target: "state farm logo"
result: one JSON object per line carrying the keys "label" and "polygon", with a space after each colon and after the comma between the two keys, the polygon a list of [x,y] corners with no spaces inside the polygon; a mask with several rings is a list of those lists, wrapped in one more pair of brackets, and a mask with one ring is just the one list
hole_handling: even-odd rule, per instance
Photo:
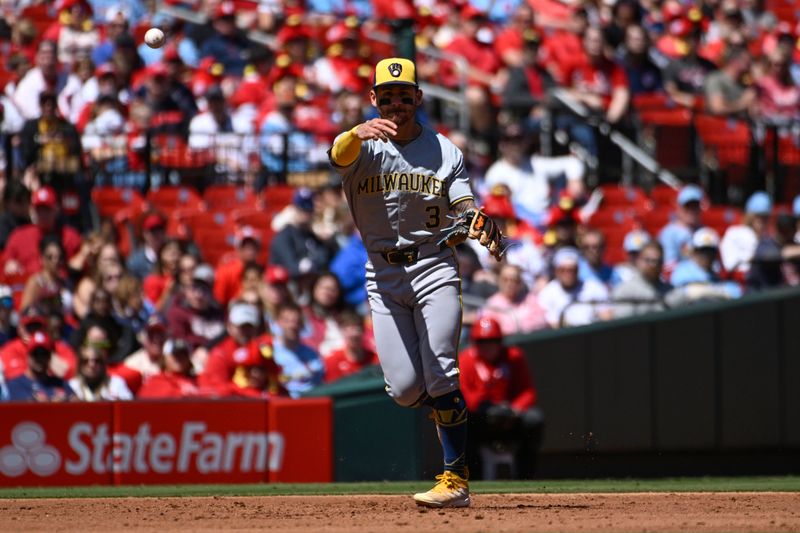
{"label": "state farm logo", "polygon": [[10,477],[19,477],[29,470],[39,476],[51,476],[63,468],[64,473],[74,476],[89,474],[119,473],[156,474],[194,473],[200,474],[277,472],[281,470],[284,457],[285,440],[280,432],[238,431],[215,432],[210,430],[204,421],[186,421],[173,432],[154,432],[149,423],[143,423],[133,428],[134,432],[113,431],[108,423],[93,424],[86,422],[76,422],[67,430],[65,442],[52,435],[60,449],[45,443],[45,432],[41,425],[27,421],[17,424],[11,431],[11,444],[0,448],[0,474]]}
{"label": "state farm logo", "polygon": [[11,432],[11,444],[0,448],[0,473],[10,477],[16,477],[22,475],[28,470],[39,476],[50,476],[58,470],[61,464],[61,455],[57,449],[45,443],[46,432],[39,424],[31,422],[23,422],[16,425]]}

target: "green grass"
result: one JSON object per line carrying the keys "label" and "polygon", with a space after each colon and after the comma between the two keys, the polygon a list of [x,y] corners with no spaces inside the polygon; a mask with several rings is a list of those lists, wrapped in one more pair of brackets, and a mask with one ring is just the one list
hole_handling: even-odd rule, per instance
{"label": "green grass", "polygon": [[[279,484],[120,486],[112,487],[100,486],[61,488],[18,488],[0,489],[0,499],[15,498],[133,497],[232,496],[299,495],[394,494],[407,494],[430,488],[430,482],[376,482],[313,484]],[[800,492],[800,476],[780,477],[722,477],[688,478],[600,480],[487,481],[470,483],[473,493],[514,493],[637,492],[719,492],[759,491]]]}

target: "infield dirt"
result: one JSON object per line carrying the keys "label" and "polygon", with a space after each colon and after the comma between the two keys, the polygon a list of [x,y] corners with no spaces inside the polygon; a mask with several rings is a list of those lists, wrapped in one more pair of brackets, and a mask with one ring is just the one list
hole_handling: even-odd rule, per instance
{"label": "infield dirt", "polygon": [[532,494],[474,495],[472,508],[440,510],[416,508],[410,496],[383,495],[231,497],[52,499],[0,500],[0,531],[193,531],[348,532],[491,532],[612,531],[618,532],[639,531],[745,532],[800,531],[800,493],[749,492],[745,493],[686,493]]}

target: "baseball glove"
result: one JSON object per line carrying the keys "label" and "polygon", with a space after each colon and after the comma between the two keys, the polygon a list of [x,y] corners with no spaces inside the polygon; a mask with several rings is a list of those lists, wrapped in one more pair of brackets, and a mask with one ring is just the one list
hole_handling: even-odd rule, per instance
{"label": "baseball glove", "polygon": [[504,242],[504,237],[495,221],[479,209],[468,209],[454,218],[454,223],[442,230],[443,235],[438,244],[446,244],[451,247],[462,243],[468,238],[476,239],[489,250],[490,254],[499,262],[510,245]]}

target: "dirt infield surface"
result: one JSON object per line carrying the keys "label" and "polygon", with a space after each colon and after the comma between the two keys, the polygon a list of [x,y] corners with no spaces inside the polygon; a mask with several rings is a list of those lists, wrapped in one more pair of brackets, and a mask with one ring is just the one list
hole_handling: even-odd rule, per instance
{"label": "dirt infield surface", "polygon": [[481,532],[593,531],[691,531],[695,532],[726,531],[800,531],[800,492],[745,492],[733,493],[507,494],[503,495],[478,494],[473,497],[473,506],[468,509],[435,510],[416,507],[409,496],[287,496],[241,497],[21,499],[0,500],[0,531],[192,531],[205,530],[228,531],[345,532],[413,532],[442,531],[462,533]]}

